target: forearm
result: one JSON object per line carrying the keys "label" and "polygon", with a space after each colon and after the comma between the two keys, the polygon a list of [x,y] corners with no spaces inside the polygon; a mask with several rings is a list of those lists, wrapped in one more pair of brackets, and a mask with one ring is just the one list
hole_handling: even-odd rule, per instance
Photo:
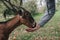
{"label": "forearm", "polygon": [[54,16],[55,12],[55,0],[49,0],[45,3],[47,3],[47,11],[44,15],[39,23],[40,26],[42,27]]}

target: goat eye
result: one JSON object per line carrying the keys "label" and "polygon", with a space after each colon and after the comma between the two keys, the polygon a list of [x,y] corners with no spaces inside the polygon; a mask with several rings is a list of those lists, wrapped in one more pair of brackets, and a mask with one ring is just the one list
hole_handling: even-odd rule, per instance
{"label": "goat eye", "polygon": [[27,12],[25,15],[29,15]]}

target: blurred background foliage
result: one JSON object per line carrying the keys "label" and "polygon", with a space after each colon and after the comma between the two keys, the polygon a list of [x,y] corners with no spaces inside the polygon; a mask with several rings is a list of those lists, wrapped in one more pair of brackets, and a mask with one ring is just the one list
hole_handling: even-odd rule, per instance
{"label": "blurred background foliage", "polygon": [[[42,6],[42,5],[38,6],[39,4],[37,4],[38,1],[37,0],[23,0],[23,4],[22,7],[24,7],[25,9],[28,10],[32,15],[35,15],[39,13],[44,13],[45,12],[46,6]],[[2,8],[0,9],[1,10],[1,12],[7,11],[8,12],[6,7],[4,5],[3,3],[0,1],[0,8]],[[20,6],[20,0],[11,0],[11,3],[17,6],[17,7]],[[7,13],[9,16],[10,10],[9,13]],[[41,7],[40,6],[41,6]],[[1,10],[2,9],[2,10]],[[8,9],[9,10],[9,9]],[[11,14],[12,14],[12,13]]]}
{"label": "blurred background foliage", "polygon": [[[46,4],[45,0],[23,0],[23,4],[22,7],[23,7],[30,12],[31,12],[32,16],[33,15],[40,13],[44,13],[46,9]],[[5,10],[6,12],[6,8],[7,9],[1,1],[0,2],[0,10],[2,11],[0,11],[2,14]],[[11,3],[17,6],[17,7],[20,6],[20,0],[11,0]],[[57,11],[60,6],[60,0],[56,0],[56,3]],[[8,12],[8,14],[9,14],[9,13]],[[11,14],[12,14],[12,13],[11,12]]]}

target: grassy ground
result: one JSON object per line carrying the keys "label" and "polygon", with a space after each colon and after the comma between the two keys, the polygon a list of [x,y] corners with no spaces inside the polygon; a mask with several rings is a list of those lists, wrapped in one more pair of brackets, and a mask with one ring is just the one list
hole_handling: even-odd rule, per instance
{"label": "grassy ground", "polygon": [[[34,32],[26,32],[25,30],[27,27],[23,25],[22,25],[14,30],[10,35],[9,40],[14,40],[12,39],[21,40],[60,40],[60,11],[57,11],[53,18],[43,27],[38,30]],[[39,22],[39,21],[41,17],[39,17],[43,15],[41,14],[38,15],[33,18],[38,22]]]}
{"label": "grassy ground", "polygon": [[[20,26],[13,31],[10,35],[9,40],[15,40],[13,39],[18,40],[60,40],[60,11],[57,11],[53,18],[43,27],[38,30],[34,32],[26,32],[25,30],[27,27],[23,25]],[[34,19],[37,21],[35,22],[39,22],[40,19],[43,14],[39,14],[39,15],[34,16]],[[4,19],[5,18],[0,18],[0,21],[3,21]]]}

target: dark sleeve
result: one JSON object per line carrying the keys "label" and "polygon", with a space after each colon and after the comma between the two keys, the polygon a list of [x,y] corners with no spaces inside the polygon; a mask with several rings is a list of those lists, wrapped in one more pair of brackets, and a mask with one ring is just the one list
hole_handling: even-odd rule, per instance
{"label": "dark sleeve", "polygon": [[55,0],[46,0],[47,8],[47,10],[42,18],[39,23],[40,26],[42,27],[54,16],[55,12]]}

